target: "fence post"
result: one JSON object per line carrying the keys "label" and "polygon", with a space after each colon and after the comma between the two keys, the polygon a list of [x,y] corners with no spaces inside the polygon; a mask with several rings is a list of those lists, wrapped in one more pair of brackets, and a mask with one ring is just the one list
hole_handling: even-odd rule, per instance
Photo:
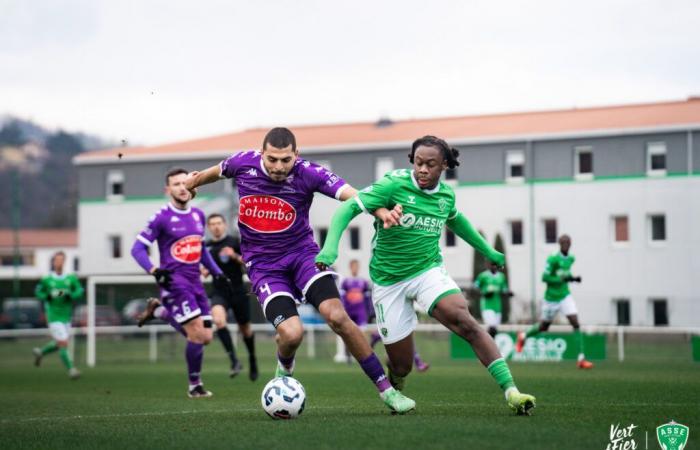
{"label": "fence post", "polygon": [[310,359],[315,359],[316,354],[315,331],[315,325],[311,324],[307,326],[308,341],[307,350],[307,354]]}
{"label": "fence post", "polygon": [[86,361],[87,367],[95,367],[96,363],[96,341],[95,318],[96,296],[96,281],[94,277],[88,278],[87,301],[87,318]]}
{"label": "fence post", "polygon": [[624,329],[622,326],[618,326],[617,329],[618,359],[620,362],[624,361]]}

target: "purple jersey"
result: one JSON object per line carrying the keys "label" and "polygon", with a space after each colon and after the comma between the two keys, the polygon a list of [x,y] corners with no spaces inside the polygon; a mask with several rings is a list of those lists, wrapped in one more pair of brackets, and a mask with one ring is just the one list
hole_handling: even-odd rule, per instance
{"label": "purple jersey", "polygon": [[298,159],[284,182],[275,182],[268,176],[259,151],[244,151],[233,155],[220,163],[221,177],[234,178],[238,188],[239,202],[239,215],[238,220],[241,237],[241,247],[243,259],[248,263],[253,258],[270,256],[277,257],[281,252],[289,253],[302,248],[314,248],[318,251],[309,222],[309,212],[315,191],[332,198],[339,198],[341,192],[347,185],[345,181],[333,173],[318,165],[302,159]]}
{"label": "purple jersey", "polygon": [[171,271],[175,274],[199,281],[200,273],[199,267],[202,254],[202,242],[204,233],[205,215],[201,210],[193,207],[184,210],[180,210],[168,204],[150,218],[149,222],[145,229],[138,235],[137,239],[150,247],[157,240],[160,257],[159,267]]}
{"label": "purple jersey", "polygon": [[371,304],[369,283],[365,279],[349,277],[343,280],[341,287],[341,297],[344,307],[352,319],[356,324],[361,326],[368,323],[369,308],[373,308]]}

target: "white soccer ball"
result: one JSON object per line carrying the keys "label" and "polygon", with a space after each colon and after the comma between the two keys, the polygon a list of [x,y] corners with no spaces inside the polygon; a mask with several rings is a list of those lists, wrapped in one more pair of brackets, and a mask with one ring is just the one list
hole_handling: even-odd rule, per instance
{"label": "white soccer ball", "polygon": [[304,388],[299,381],[291,377],[284,376],[275,378],[269,381],[263,389],[261,397],[261,403],[264,410],[272,419],[293,419],[299,416],[303,412],[305,405],[305,392]]}

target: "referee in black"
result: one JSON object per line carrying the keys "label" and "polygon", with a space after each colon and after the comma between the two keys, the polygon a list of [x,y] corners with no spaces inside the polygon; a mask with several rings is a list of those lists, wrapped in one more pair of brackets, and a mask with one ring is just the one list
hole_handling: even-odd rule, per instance
{"label": "referee in black", "polygon": [[254,337],[250,320],[251,315],[249,298],[243,284],[243,277],[244,263],[240,254],[240,240],[227,233],[227,224],[222,214],[210,214],[207,219],[207,226],[210,236],[205,245],[218,265],[231,282],[233,289],[231,294],[217,291],[215,287],[211,299],[213,320],[217,329],[217,334],[230,358],[231,364],[230,377],[234,377],[240,373],[243,368],[237,357],[231,336],[227,326],[227,310],[232,309],[249,356],[249,377],[252,382],[259,377],[255,352]]}

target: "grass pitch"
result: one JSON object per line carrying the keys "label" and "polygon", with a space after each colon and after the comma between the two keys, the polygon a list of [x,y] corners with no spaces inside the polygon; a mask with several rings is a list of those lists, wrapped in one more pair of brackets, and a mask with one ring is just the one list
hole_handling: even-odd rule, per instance
{"label": "grass pitch", "polygon": [[[689,344],[629,345],[626,362],[608,361],[598,363],[594,371],[578,371],[572,363],[511,363],[511,369],[520,390],[537,395],[537,407],[531,417],[516,417],[507,408],[501,392],[483,367],[475,362],[451,361],[448,356],[446,334],[418,339],[422,354],[433,365],[427,373],[410,375],[405,393],[417,401],[417,411],[407,416],[391,416],[358,366],[332,364],[333,340],[325,339],[315,360],[308,360],[302,347],[295,374],[307,391],[307,408],[297,421],[272,421],[260,408],[261,387],[272,377],[274,349],[269,339],[259,339],[258,347],[263,375],[255,384],[247,380],[247,371],[231,381],[221,346],[216,340],[207,349],[203,375],[206,387],[216,394],[212,399],[188,400],[181,339],[161,342],[161,362],[147,363],[147,340],[134,338],[117,341],[100,339],[96,369],[83,369],[83,379],[69,381],[56,355],[49,355],[40,369],[32,366],[31,348],[40,342],[36,340],[0,341],[0,449],[120,448],[261,448],[466,449],[606,449],[611,424],[636,425],[633,436],[639,448],[659,448],[655,434],[656,427],[673,419],[690,427],[690,438],[687,449],[700,448],[700,364],[691,362]],[[77,363],[82,366],[84,347],[79,341],[76,351]],[[246,360],[245,348],[239,347],[239,354]]]}

